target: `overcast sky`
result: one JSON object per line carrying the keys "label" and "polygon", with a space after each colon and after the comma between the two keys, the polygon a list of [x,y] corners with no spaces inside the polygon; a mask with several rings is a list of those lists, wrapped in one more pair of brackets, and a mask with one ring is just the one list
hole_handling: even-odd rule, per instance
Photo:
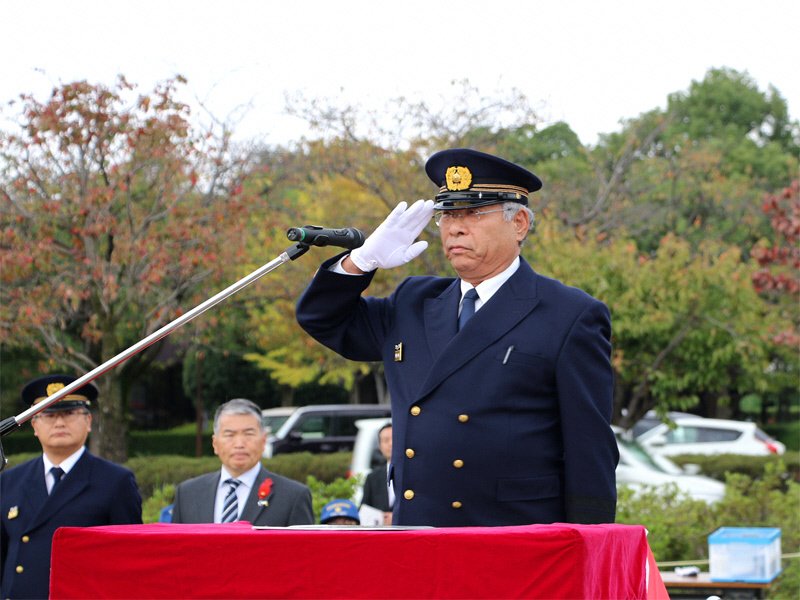
{"label": "overcast sky", "polygon": [[792,119],[800,114],[800,51],[797,40],[800,0],[706,0],[634,1],[570,0],[350,1],[256,0],[195,1],[0,0],[3,31],[0,41],[0,104],[28,92],[44,100],[56,83],[83,80],[111,85],[119,73],[148,93],[156,83],[178,73],[187,77],[191,94],[203,99],[216,115],[223,118],[243,105],[251,106],[237,128],[238,135],[282,144],[304,132],[295,120],[283,115],[284,93],[301,91],[308,97],[333,97],[374,107],[402,95],[433,102],[452,93],[451,80],[467,79],[485,95],[518,87],[547,121],[565,120],[586,144],[595,144],[598,134],[619,130],[619,121],[665,104],[667,95],[703,78],[708,68],[725,66],[750,73],[763,91],[772,83],[788,101]]}

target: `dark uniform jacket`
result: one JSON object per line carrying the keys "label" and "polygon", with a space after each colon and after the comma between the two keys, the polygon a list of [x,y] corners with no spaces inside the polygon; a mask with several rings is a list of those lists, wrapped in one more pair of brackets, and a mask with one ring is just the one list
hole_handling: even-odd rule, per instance
{"label": "dark uniform jacket", "polygon": [[363,490],[362,504],[368,505],[385,512],[390,512],[392,508],[389,503],[389,498],[387,482],[387,472],[386,465],[381,465],[372,470],[366,477]]}
{"label": "dark uniform jacket", "polygon": [[0,476],[0,559],[2,566],[1,598],[48,598],[52,538],[57,528],[133,524],[142,524],[141,497],[133,474],[130,470],[92,455],[86,450],[49,496],[46,488],[43,460],[41,456],[3,472]]}
{"label": "dark uniform jacket", "polygon": [[615,471],[619,452],[609,423],[612,414],[613,374],[610,362],[610,316],[606,306],[580,290],[534,273],[526,261],[458,332],[457,315],[460,298],[459,279],[431,277],[408,277],[389,298],[361,297],[373,277],[337,274],[328,269],[341,255],[324,263],[297,304],[297,321],[311,336],[351,361],[383,361],[392,404],[393,442],[392,465],[396,497],[393,524],[439,526],[495,526],[560,522],[587,523],[614,522],[616,502]]}
{"label": "dark uniform jacket", "polygon": [[[308,487],[298,482],[269,472],[262,466],[248,497],[238,521],[247,521],[256,526],[282,526],[314,524],[311,493]],[[217,490],[222,472],[218,471],[188,480],[178,485],[176,489],[172,518],[172,523],[213,523]],[[268,477],[272,479],[271,494],[265,499],[266,503],[259,504],[259,487]]]}

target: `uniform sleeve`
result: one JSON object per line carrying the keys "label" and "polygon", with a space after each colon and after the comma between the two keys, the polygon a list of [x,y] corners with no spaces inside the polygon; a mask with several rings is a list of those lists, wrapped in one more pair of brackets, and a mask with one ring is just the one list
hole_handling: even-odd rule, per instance
{"label": "uniform sleeve", "polygon": [[366,290],[373,278],[374,272],[358,276],[338,274],[327,269],[339,259],[341,255],[324,263],[300,298],[296,308],[296,318],[299,325],[316,340],[349,360],[366,361],[378,361],[382,360],[381,347],[389,311],[389,299],[362,298],[361,294]]}
{"label": "uniform sleeve", "polygon": [[115,499],[111,504],[109,521],[111,525],[142,524],[142,500],[136,483],[134,474],[130,471],[126,469],[120,481],[114,494]]}
{"label": "uniform sleeve", "polygon": [[613,372],[610,362],[611,343],[611,328],[609,311],[603,303],[594,300],[575,321],[560,353],[556,371],[564,446],[566,515],[569,523],[614,523],[616,507],[616,480],[615,471],[619,456],[615,436],[610,426],[613,406]]}

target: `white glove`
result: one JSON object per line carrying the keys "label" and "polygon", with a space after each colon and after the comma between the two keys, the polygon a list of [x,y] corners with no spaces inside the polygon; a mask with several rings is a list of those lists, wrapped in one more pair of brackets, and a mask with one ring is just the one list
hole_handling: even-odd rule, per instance
{"label": "white glove", "polygon": [[386,219],[366,240],[362,246],[353,250],[350,255],[351,260],[361,271],[368,272],[379,268],[392,268],[405,264],[420,255],[428,247],[428,241],[413,242],[432,218],[434,202],[430,200],[419,200],[408,208],[405,201],[398,204]]}

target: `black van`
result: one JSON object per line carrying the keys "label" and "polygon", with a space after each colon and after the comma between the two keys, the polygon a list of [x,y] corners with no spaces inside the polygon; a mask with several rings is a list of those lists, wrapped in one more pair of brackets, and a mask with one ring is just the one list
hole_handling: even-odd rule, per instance
{"label": "black van", "polygon": [[328,453],[342,451],[352,451],[357,433],[356,421],[362,418],[391,417],[391,406],[387,405],[317,405],[298,407],[276,432],[269,436],[264,453],[267,458],[277,454],[296,452]]}

